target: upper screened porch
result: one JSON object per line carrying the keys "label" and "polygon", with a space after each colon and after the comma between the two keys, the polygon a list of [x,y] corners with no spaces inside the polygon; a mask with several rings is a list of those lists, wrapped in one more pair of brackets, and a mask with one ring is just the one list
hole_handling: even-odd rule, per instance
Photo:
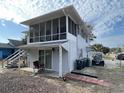
{"label": "upper screened porch", "polygon": [[52,12],[35,18],[22,22],[22,24],[30,26],[29,27],[28,37],[27,41],[28,43],[39,42],[53,41],[60,40],[68,39],[69,37],[68,38],[68,33],[70,33],[75,36],[81,32],[82,30],[83,32],[84,30],[83,35],[85,31],[87,33],[84,34],[88,34],[89,33],[84,25],[83,21],[82,20],[78,14],[76,10],[73,6],[73,5],[66,7]]}

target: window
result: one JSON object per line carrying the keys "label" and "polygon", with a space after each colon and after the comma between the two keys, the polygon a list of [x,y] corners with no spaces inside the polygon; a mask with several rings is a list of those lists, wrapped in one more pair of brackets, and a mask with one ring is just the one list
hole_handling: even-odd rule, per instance
{"label": "window", "polygon": [[30,42],[33,42],[34,33],[33,28],[34,30],[33,26],[30,26]]}
{"label": "window", "polygon": [[60,20],[60,39],[66,39],[66,17],[64,16],[65,17],[61,17]]}
{"label": "window", "polygon": [[46,40],[45,37],[46,36],[40,36],[40,42],[42,42]]}
{"label": "window", "polygon": [[30,26],[30,37],[33,37],[34,35],[34,34],[33,31],[34,33],[33,28],[34,30],[33,26]]}
{"label": "window", "polygon": [[33,41],[33,38],[31,36],[30,38],[30,43],[34,42]]}
{"label": "window", "polygon": [[54,19],[53,22],[53,40],[59,40],[59,19]]}
{"label": "window", "polygon": [[53,34],[58,34],[59,32],[59,24],[58,19],[54,19],[53,22]]}
{"label": "window", "polygon": [[35,24],[37,25],[34,25],[33,30],[34,28],[35,37],[39,36],[39,24]]}
{"label": "window", "polygon": [[49,22],[46,22],[46,41],[50,41],[51,39],[51,21],[47,21]]}
{"label": "window", "polygon": [[46,37],[46,41],[50,41],[51,39],[51,35],[47,35]]}
{"label": "window", "polygon": [[39,24],[35,24],[37,25],[34,25],[34,30],[35,36],[34,40],[35,42],[39,42],[39,35],[40,37],[39,30]]}
{"label": "window", "polygon": [[30,28],[30,42],[39,42],[39,35],[40,37],[39,30],[39,24],[34,24],[36,25],[31,25]]}
{"label": "window", "polygon": [[60,20],[60,33],[62,33],[66,32],[66,17],[64,16],[65,17],[61,17]]}
{"label": "window", "polygon": [[45,36],[45,23],[40,23],[40,36]]}
{"label": "window", "polygon": [[45,23],[40,23],[40,42],[46,41],[45,40]]}
{"label": "window", "polygon": [[30,37],[33,37],[33,31],[30,31]]}
{"label": "window", "polygon": [[60,39],[66,39],[66,33],[62,33],[61,35],[60,33]]}
{"label": "window", "polygon": [[69,17],[69,32],[74,35],[76,36],[77,32],[76,26],[77,26]]}
{"label": "window", "polygon": [[46,35],[51,35],[51,21],[47,21],[49,22],[46,22]]}
{"label": "window", "polygon": [[53,35],[53,40],[59,40],[59,35]]}

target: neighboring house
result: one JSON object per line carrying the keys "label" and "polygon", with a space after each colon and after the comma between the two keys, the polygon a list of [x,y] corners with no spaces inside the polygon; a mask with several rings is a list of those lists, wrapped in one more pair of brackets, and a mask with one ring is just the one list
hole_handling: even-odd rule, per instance
{"label": "neighboring house", "polygon": [[7,39],[9,40],[9,43],[0,43],[0,60],[4,59],[15,52],[17,50],[17,46],[20,46],[21,45],[21,41],[11,39]]}
{"label": "neighboring house", "polygon": [[38,17],[33,18],[29,20],[22,22],[21,24],[29,26],[29,30],[27,38],[27,45],[20,46],[20,48],[26,51],[27,51],[27,59],[28,65],[29,67],[33,67],[33,62],[37,60],[41,63],[39,64],[44,64],[46,69],[58,72],[58,75],[61,77],[65,74],[74,70],[74,66],[75,60],[80,58],[87,57],[87,53],[86,48],[87,47],[89,46],[89,42],[88,37],[90,35],[90,31],[89,31],[79,15],[73,5],[60,9],[49,13],[48,13]]}

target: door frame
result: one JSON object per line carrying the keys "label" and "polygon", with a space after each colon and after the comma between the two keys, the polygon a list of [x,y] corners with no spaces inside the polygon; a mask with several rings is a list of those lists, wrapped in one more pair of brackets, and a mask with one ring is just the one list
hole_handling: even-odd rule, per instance
{"label": "door frame", "polygon": [[[46,62],[46,50],[51,50],[52,51],[51,56],[51,69],[45,68],[47,70],[53,70],[53,53],[52,49],[41,49],[38,51],[43,50],[44,52],[44,66]],[[39,53],[38,54],[40,57]],[[39,59],[39,58],[38,57],[38,59]]]}

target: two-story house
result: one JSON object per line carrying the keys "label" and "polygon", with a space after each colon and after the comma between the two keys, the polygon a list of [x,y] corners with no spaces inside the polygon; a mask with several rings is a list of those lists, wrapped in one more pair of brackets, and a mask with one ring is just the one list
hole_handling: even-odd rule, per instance
{"label": "two-story house", "polygon": [[21,46],[19,47],[24,50],[28,53],[27,59],[29,68],[30,67],[33,67],[33,62],[37,60],[42,64],[44,64],[46,69],[58,72],[58,75],[61,77],[65,74],[74,70],[74,66],[75,60],[80,58],[87,57],[87,53],[86,49],[89,45],[88,36],[90,33],[90,32],[85,25],[83,21],[76,10],[73,5],[72,5],[65,7],[55,11],[39,16],[23,22],[21,24],[28,26],[29,26],[29,29],[27,41],[27,45]]}

